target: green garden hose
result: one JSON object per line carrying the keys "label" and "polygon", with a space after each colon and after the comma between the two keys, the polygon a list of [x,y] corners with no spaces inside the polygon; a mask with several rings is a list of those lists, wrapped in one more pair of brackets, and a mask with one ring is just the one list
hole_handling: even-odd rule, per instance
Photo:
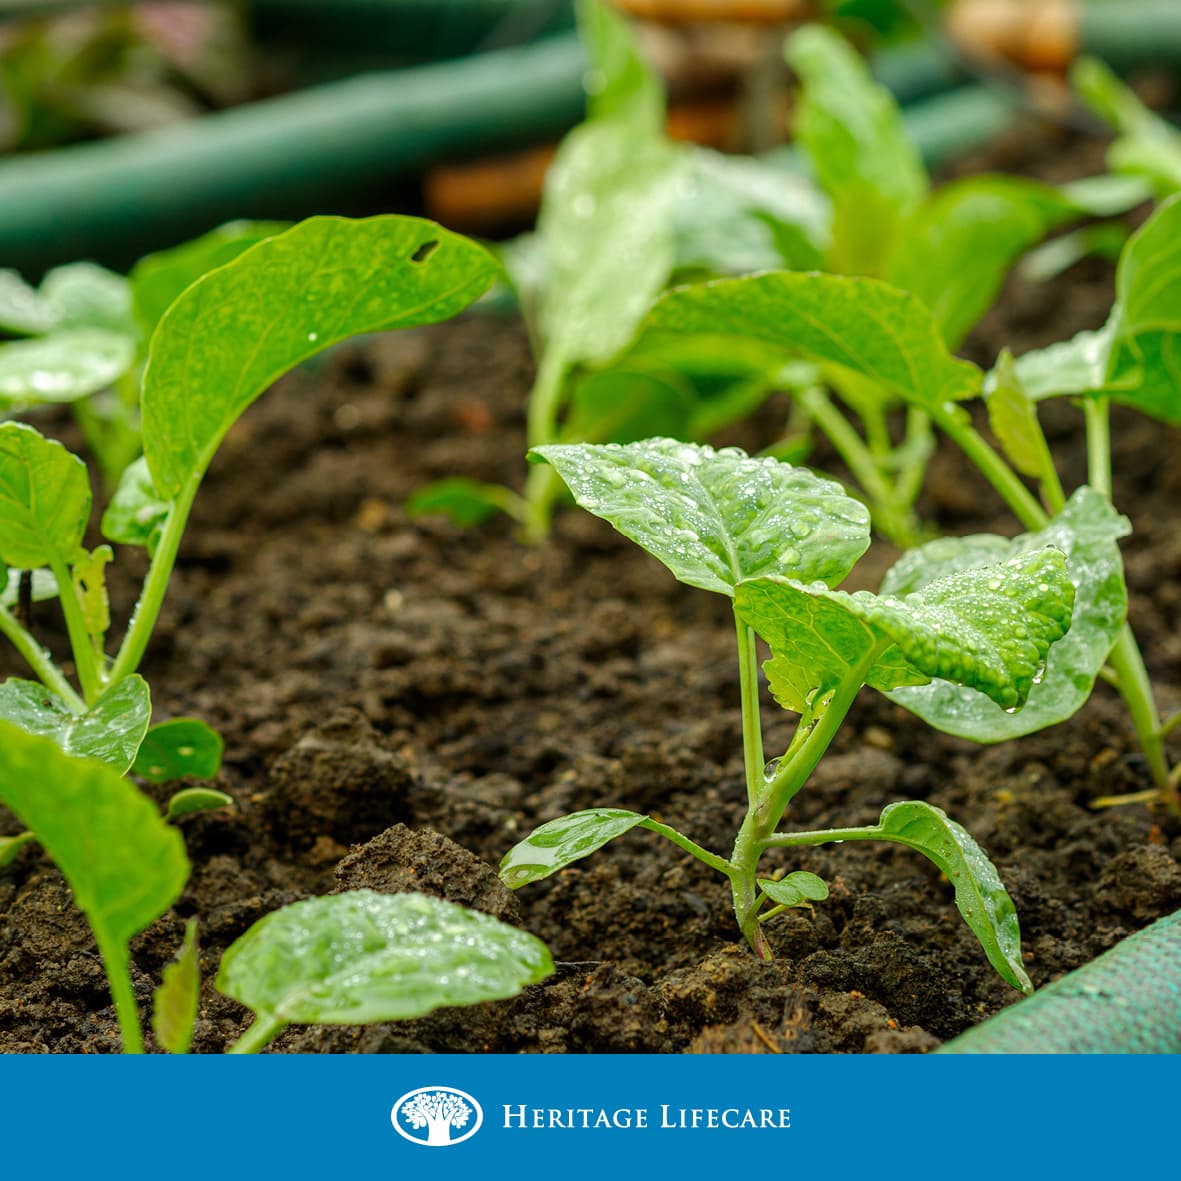
{"label": "green garden hose", "polygon": [[14,267],[32,276],[51,264],[84,257],[123,267],[147,251],[169,245],[236,217],[293,218],[315,213],[343,212],[381,192],[382,186],[441,158],[556,137],[579,119],[583,106],[581,46],[573,35],[561,35],[530,45],[412,69],[373,73],[233,109],[161,130],[0,160],[0,266]]}
{"label": "green garden hose", "polygon": [[941,1047],[939,1053],[1181,1053],[1181,911],[1126,939],[1105,954]]}

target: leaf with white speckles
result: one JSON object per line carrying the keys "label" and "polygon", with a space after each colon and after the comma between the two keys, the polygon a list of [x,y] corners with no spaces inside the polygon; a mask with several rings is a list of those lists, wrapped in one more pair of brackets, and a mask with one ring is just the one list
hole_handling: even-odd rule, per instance
{"label": "leaf with white speckles", "polygon": [[1032,687],[1023,709],[1012,715],[978,692],[940,679],[919,687],[897,687],[890,698],[944,731],[982,742],[1002,741],[1045,728],[1071,717],[1089,697],[1097,676],[1118,636],[1126,615],[1127,599],[1118,539],[1131,531],[1126,519],[1115,512],[1105,496],[1086,486],[1074,493],[1063,510],[1043,529],[1011,540],[991,535],[939,539],[906,554],[887,574],[882,586],[883,593],[902,595],[925,588],[933,579],[1052,546],[1066,554],[1066,571],[1076,591],[1070,632],[1050,649],[1043,678]]}
{"label": "leaf with white speckles", "polygon": [[478,244],[419,218],[385,216],[358,220],[335,217],[312,217],[282,234],[267,238],[187,288],[163,316],[152,338],[142,393],[144,452],[151,479],[162,500],[172,500],[186,484],[203,473],[225,433],[245,408],[289,369],[332,344],[357,334],[434,323],[454,316],[483,292],[498,270],[492,256]]}
{"label": "leaf with white speckles", "polygon": [[510,850],[500,862],[499,874],[505,885],[512,889],[544,878],[589,855],[616,838],[636,827],[644,824],[647,819],[644,815],[621,809],[595,808],[569,814],[543,824]]}
{"label": "leaf with white speckles", "polygon": [[808,585],[779,577],[759,578],[738,585],[734,609],[770,645],[773,656],[765,667],[772,692],[784,707],[803,713],[813,693],[836,687],[856,665],[878,653],[863,682],[884,691],[938,677],[974,688],[1006,709],[1018,709],[1043,671],[1048,651],[1068,629],[1075,595],[1060,550],[1045,548],[998,564],[956,573],[929,583],[920,591],[900,596],[833,591],[818,583]]}
{"label": "leaf with white speckles", "polygon": [[293,1023],[355,1024],[417,1017],[443,1006],[465,1005],[515,996],[524,986],[542,980],[554,970],[550,954],[540,939],[486,915],[422,894],[382,895],[366,889],[294,903],[260,919],[224,953],[216,980],[218,990],[252,1009],[262,1020],[282,1026]]}
{"label": "leaf with white speckles", "polygon": [[529,454],[553,464],[582,507],[602,518],[661,561],[685,584],[729,595],[740,581],[774,573],[834,585],[844,578],[869,544],[868,512],[861,503],[847,496],[839,484],[774,459],[752,458],[737,448],[717,449],[666,439],[652,439],[625,445],[553,445],[536,448]]}

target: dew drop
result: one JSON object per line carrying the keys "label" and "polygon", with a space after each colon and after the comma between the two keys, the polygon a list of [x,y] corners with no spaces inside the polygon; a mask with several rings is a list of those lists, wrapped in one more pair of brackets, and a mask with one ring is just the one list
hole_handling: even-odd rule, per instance
{"label": "dew drop", "polygon": [[314,332],[309,332],[307,335],[307,340],[310,342],[316,342],[318,339],[318,333]]}

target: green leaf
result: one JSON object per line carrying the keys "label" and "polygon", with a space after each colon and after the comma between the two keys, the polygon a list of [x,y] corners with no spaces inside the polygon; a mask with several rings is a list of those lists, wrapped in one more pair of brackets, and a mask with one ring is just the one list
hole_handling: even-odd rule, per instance
{"label": "green leaf", "polygon": [[181,834],[164,822],[153,803],[115,769],[98,762],[69,757],[48,739],[32,735],[5,721],[0,721],[0,799],[36,836],[65,877],[94,932],[111,977],[127,972],[129,940],[166,911],[180,897],[189,869]]}
{"label": "green leaf", "polygon": [[989,535],[938,539],[903,556],[883,581],[883,593],[905,595],[949,574],[1037,552],[1050,545],[1066,555],[1066,572],[1076,591],[1071,629],[1049,652],[1043,677],[1032,687],[1023,710],[1012,716],[980,694],[939,680],[919,688],[898,688],[889,697],[944,731],[981,742],[997,742],[1036,731],[1071,717],[1089,697],[1095,680],[1120,632],[1128,606],[1118,539],[1131,531],[1126,519],[1116,513],[1105,496],[1085,486],[1074,493],[1063,510],[1044,529],[1009,540]]}
{"label": "green leaf", "polygon": [[498,872],[503,883],[512,890],[542,879],[593,853],[611,841],[645,822],[648,818],[644,815],[621,809],[596,808],[573,813],[545,823],[512,848],[501,860]]}
{"label": "green leaf", "polygon": [[639,134],[631,124],[613,119],[581,124],[564,139],[549,170],[538,224],[544,279],[540,325],[547,350],[556,350],[567,365],[606,361],[628,343],[643,316],[667,282],[675,261],[672,214],[684,157],[660,136]]}
{"label": "green leaf", "polygon": [[144,452],[157,491],[167,500],[202,475],[227,430],[246,407],[291,367],[334,343],[357,334],[436,322],[455,315],[484,291],[496,273],[496,262],[483,248],[432,223],[417,218],[389,216],[357,220],[317,216],[260,243],[187,288],[166,313],[152,339],[142,395]]}
{"label": "green leaf", "polygon": [[988,395],[987,404],[990,425],[1004,453],[1016,469],[1024,475],[1036,477],[1043,473],[1048,451],[1035,406],[1022,385],[1011,352],[1003,349],[995,369],[995,381]]}
{"label": "green leaf", "polygon": [[94,263],[80,262],[65,265],[49,271],[40,285],[39,294],[53,321],[53,331],[86,328],[103,330],[127,337],[133,342],[137,334],[131,312],[131,291],[127,279]]}
{"label": "green leaf", "polygon": [[836,687],[856,667],[878,653],[862,680],[881,692],[937,677],[976,689],[1006,709],[1018,709],[1043,673],[1048,652],[1069,628],[1074,595],[1062,552],[1048,548],[1010,558],[1003,563],[962,571],[928,582],[921,590],[899,596],[861,591],[850,594],[777,577],[753,579],[737,586],[734,610],[770,645],[773,656],[766,668],[771,691],[784,707],[803,713],[816,694]]}
{"label": "green leaf", "polygon": [[406,501],[403,507],[408,517],[415,518],[435,514],[444,515],[461,528],[475,527],[500,512],[516,515],[519,498],[508,488],[463,477],[448,477],[420,487]]}
{"label": "green leaf", "polygon": [[769,879],[758,879],[758,885],[771,901],[780,906],[793,907],[805,905],[810,901],[822,901],[830,895],[827,884],[816,875],[805,871],[796,871],[777,881]]}
{"label": "green leaf", "polygon": [[830,244],[831,205],[808,179],[759,158],[733,156],[699,147],[689,147],[686,152],[686,172],[678,187],[678,197],[674,210],[676,270],[717,275],[735,275],[770,269],[821,270]]}
{"label": "green leaf", "polygon": [[1069,207],[1053,189],[1017,178],[998,176],[976,176],[948,183],[926,200],[908,219],[887,276],[893,284],[920,297],[932,311],[948,347],[956,348],[994,302],[1006,275],[1018,256],[1039,241],[1052,226],[1070,215]]}
{"label": "green leaf", "polygon": [[1181,425],[1181,229],[1181,194],[1164,202],[1150,219],[1131,237],[1121,255],[1116,278],[1116,301],[1111,316],[1112,350],[1108,361],[1107,382],[1115,399],[1165,421]]}
{"label": "green leaf", "polygon": [[17,271],[10,269],[0,269],[0,330],[21,335],[40,335],[51,331],[55,325],[53,314],[42,302],[35,289],[28,285]]}
{"label": "green leaf", "polygon": [[683,583],[729,595],[742,580],[768,574],[785,574],[834,584],[842,580],[869,545],[868,513],[864,506],[846,495],[839,484],[773,459],[752,459],[736,447],[720,450],[664,438],[625,445],[551,445],[530,451],[553,465],[583,508],[604,519],[667,566]]}
{"label": "green leaf", "polygon": [[33,843],[36,839],[33,833],[27,831],[11,836],[0,836],[0,870],[14,863],[18,853],[25,845]]}
{"label": "green leaf", "polygon": [[220,769],[224,744],[219,732],[198,719],[175,718],[152,727],[146,734],[131,769],[132,774],[155,783],[165,783],[186,777],[213,778]]}
{"label": "green leaf", "polygon": [[55,694],[40,683],[13,678],[0,683],[0,719],[18,726],[25,732],[50,739],[67,755],[98,760],[123,773],[131,767],[148,727],[151,711],[150,693],[146,680],[133,674],[110,686],[86,713],[76,715]]}
{"label": "green leaf", "polygon": [[216,981],[218,990],[250,1008],[262,1021],[280,1026],[292,1023],[354,1024],[417,1017],[442,1006],[466,1005],[510,997],[553,972],[550,954],[537,938],[481,913],[421,894],[382,895],[365,889],[291,904],[259,920],[224,953]]}
{"label": "green leaf", "polygon": [[933,316],[921,299],[879,281],[813,273],[771,272],[760,275],[715,281],[669,292],[655,304],[645,324],[653,333],[713,337],[724,348],[733,340],[756,341],[778,348],[785,357],[798,356],[845,367],[925,410],[975,396],[981,387],[978,367],[949,355]]}
{"label": "green leaf", "polygon": [[233,797],[224,792],[205,788],[188,788],[177,792],[170,798],[165,814],[165,819],[172,823],[184,816],[215,810],[234,805]]}
{"label": "green leaf", "polygon": [[128,337],[93,328],[59,332],[43,338],[0,345],[0,410],[8,411],[49,403],[74,401],[91,395],[111,385],[131,367],[135,358],[134,342]]}
{"label": "green leaf", "polygon": [[164,500],[156,490],[145,459],[140,457],[127,466],[120,477],[117,489],[102,517],[101,526],[104,536],[116,543],[145,547],[150,555],[154,554],[171,508],[171,502]]}
{"label": "green leaf", "polygon": [[1181,190],[1181,134],[1167,122],[1150,111],[1128,87],[1101,61],[1087,57],[1079,60],[1071,72],[1071,82],[1082,99],[1118,132],[1118,137],[1108,151],[1108,164],[1112,171],[1140,176],[1149,182],[1158,196],[1162,198]]}
{"label": "green leaf", "polygon": [[0,423],[0,561],[19,568],[37,568],[59,562],[68,563],[83,555],[81,542],[90,513],[91,495],[86,465],[58,442],[46,439],[30,426],[12,422]]}
{"label": "green leaf", "polygon": [[138,261],[129,277],[132,293],[135,317],[145,334],[149,337],[169,307],[185,290],[205,274],[232,261],[252,246],[289,228],[291,223],[269,221],[235,221],[179,246],[151,254]]}
{"label": "green leaf", "polygon": [[36,336],[82,328],[103,330],[134,339],[136,335],[130,312],[130,292],[126,279],[93,263],[71,263],[49,271],[37,292],[26,283],[16,271],[0,270],[0,329],[20,334]]}
{"label": "green leaf", "polygon": [[921,802],[904,802],[889,805],[883,810],[878,827],[882,838],[903,844],[923,854],[945,874],[954,887],[957,908],[978,939],[991,964],[1008,983],[1028,995],[1034,989],[1024,967],[1021,954],[1019,923],[1012,900],[1004,888],[993,864],[969,833],[934,806]]}
{"label": "green leaf", "polygon": [[837,34],[818,25],[809,25],[795,33],[786,44],[787,59],[803,84],[794,122],[795,138],[809,158],[818,181],[833,201],[833,235],[832,269],[854,274],[878,274],[890,251],[901,220],[927,194],[928,182],[918,151],[907,135],[899,108],[889,92],[874,81],[865,61]]}
{"label": "green leaf", "polygon": [[1017,360],[1017,372],[1029,395],[1036,399],[1060,395],[1105,395],[1168,423],[1181,425],[1181,249],[1181,193],[1162,203],[1149,220],[1131,237],[1121,254],[1116,277],[1116,300],[1106,326],[1097,332],[1081,333],[1072,340],[1025,354]]}
{"label": "green leaf", "polygon": [[663,82],[643,56],[628,21],[601,0],[578,0],[576,7],[580,35],[586,49],[589,63],[583,82],[587,95],[588,120],[619,119],[655,135],[663,129],[665,109]]}
{"label": "green leaf", "polygon": [[199,952],[197,941],[197,919],[189,919],[186,924],[183,941],[175,959],[163,969],[161,985],[155,991],[153,999],[153,1028],[158,1042],[169,1054],[187,1054],[189,1050],[199,1009],[200,975]]}

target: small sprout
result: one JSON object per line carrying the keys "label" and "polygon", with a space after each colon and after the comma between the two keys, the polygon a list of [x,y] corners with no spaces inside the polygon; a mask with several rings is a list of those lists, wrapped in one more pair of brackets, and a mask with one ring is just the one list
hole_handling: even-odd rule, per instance
{"label": "small sprout", "polygon": [[169,800],[164,818],[171,822],[188,815],[214,810],[234,805],[233,797],[223,792],[205,788],[188,788],[175,793]]}
{"label": "small sprout", "polygon": [[[890,805],[877,825],[810,832],[777,831],[795,794],[804,786],[863,684],[884,692],[941,678],[1006,709],[1019,710],[1041,677],[1049,654],[1070,628],[1075,596],[1063,552],[1046,544],[990,564],[970,564],[907,593],[879,596],[835,590],[869,543],[866,510],[830,482],[784,463],[660,438],[624,446],[549,446],[534,453],[554,466],[581,504],[658,558],[683,582],[732,597],[737,632],[748,811],[727,860],[668,827],[638,813],[599,807],[550,821],[506,853],[500,878],[513,889],[550,875],[637,826],[663,835],[730,879],[737,923],[757,955],[771,957],[761,923],[782,910],[827,897],[827,885],[814,875],[799,870],[778,881],[757,876],[766,849],[868,839],[901,842],[931,858],[955,885],[957,905],[997,972],[1017,989],[1033,990],[1022,964],[1015,910],[991,863],[967,833],[925,802]],[[772,657],[765,667],[772,692],[781,705],[802,715],[796,734],[783,757],[766,763],[759,712],[755,633],[770,645]]]}

